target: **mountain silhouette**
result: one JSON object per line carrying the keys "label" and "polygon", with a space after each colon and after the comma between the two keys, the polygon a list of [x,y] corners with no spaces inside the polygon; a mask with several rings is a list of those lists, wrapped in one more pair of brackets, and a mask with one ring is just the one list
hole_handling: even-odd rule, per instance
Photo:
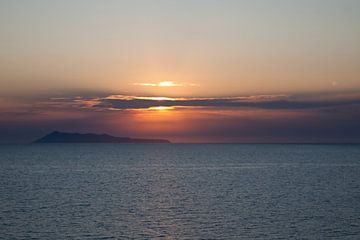
{"label": "mountain silhouette", "polygon": [[143,139],[124,137],[116,137],[106,134],[95,134],[89,133],[85,134],[77,133],[68,133],[55,131],[33,142],[36,143],[170,143],[170,141],[163,139]]}

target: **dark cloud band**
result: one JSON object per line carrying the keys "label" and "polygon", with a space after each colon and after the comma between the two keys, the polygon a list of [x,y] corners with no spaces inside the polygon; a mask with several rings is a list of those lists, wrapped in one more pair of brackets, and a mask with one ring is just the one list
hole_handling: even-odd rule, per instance
{"label": "dark cloud band", "polygon": [[211,107],[234,108],[249,108],[272,109],[306,109],[327,108],[343,106],[358,105],[360,104],[360,99],[342,100],[336,100],[328,101],[330,100],[316,101],[297,101],[289,99],[273,100],[253,100],[234,98],[212,98],[196,99],[164,100],[139,99],[135,98],[133,99],[101,99],[98,104],[93,106],[96,107],[122,109],[140,109],[160,106],[173,107],[181,106],[182,107]]}

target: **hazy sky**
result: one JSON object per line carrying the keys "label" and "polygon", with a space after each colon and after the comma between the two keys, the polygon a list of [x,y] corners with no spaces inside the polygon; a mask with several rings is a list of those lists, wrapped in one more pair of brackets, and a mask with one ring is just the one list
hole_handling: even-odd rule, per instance
{"label": "hazy sky", "polygon": [[[360,61],[360,0],[133,0],[60,0],[34,0],[28,1],[0,0],[0,132],[0,142],[14,141],[24,135],[23,142],[52,130],[94,131],[141,136],[167,137],[181,141],[310,141],[315,138],[319,141],[360,141],[359,133],[352,131],[359,119]],[[128,97],[130,106],[148,107],[149,103],[143,104],[132,97],[137,96],[178,97],[177,103],[186,109],[142,113],[123,106],[122,99],[106,99],[121,94]],[[244,96],[247,104],[229,103],[237,100],[223,98]],[[140,128],[130,128],[130,122],[137,122]],[[259,98],[262,102],[265,93],[267,104],[258,104]],[[289,105],[273,101],[290,101]],[[194,102],[195,97],[201,98],[201,102]],[[115,127],[117,121],[123,127]],[[254,132],[248,129],[263,129]],[[311,101],[309,106],[302,103]],[[163,101],[154,105],[159,107]],[[173,102],[165,104],[171,107]]]}
{"label": "hazy sky", "polygon": [[[38,0],[26,1],[0,0],[0,70],[1,92],[8,93],[36,93],[44,90],[75,89],[117,92],[188,96],[234,95],[248,93],[323,91],[360,88],[360,1],[356,0],[205,0],[183,0],[179,1],[159,0],[104,1],[80,0]],[[198,84],[198,86],[179,88],[173,91],[146,88],[132,85],[141,82],[159,82],[170,81],[191,84]]]}

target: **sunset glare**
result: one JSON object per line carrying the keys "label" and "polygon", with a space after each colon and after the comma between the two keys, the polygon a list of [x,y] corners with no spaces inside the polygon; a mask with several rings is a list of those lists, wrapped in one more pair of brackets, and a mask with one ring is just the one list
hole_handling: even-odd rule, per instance
{"label": "sunset glare", "polygon": [[360,239],[360,0],[0,0],[0,239],[76,240],[103,239],[137,240],[162,239],[216,239],[233,240],[294,239],[325,240]]}
{"label": "sunset glare", "polygon": [[[109,1],[105,4],[100,1],[71,0],[57,1],[6,1],[0,1],[0,34],[2,38],[0,45],[0,142],[27,142],[54,129],[63,131],[109,133],[139,137],[160,137],[176,142],[354,142],[360,141],[360,27],[360,2],[355,0],[253,1],[232,0],[216,1],[208,0],[186,1]],[[141,111],[152,117],[151,124],[142,121],[132,128]],[[167,126],[166,131],[157,125]]]}

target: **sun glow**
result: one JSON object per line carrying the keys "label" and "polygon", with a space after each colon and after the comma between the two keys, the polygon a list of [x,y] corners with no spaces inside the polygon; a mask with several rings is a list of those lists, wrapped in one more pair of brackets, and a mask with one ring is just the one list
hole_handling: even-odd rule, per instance
{"label": "sun glow", "polygon": [[166,97],[135,97],[135,99],[147,100],[158,101],[173,101],[177,99]]}
{"label": "sun glow", "polygon": [[134,83],[134,85],[146,87],[181,87],[185,85],[181,83],[177,83],[172,81],[160,81],[162,82],[154,83],[148,83],[144,82],[140,83]]}
{"label": "sun glow", "polygon": [[174,109],[174,107],[166,106],[158,106],[154,107],[151,107],[147,109],[152,110],[153,110],[161,112],[168,111]]}
{"label": "sun glow", "polygon": [[159,82],[158,85],[160,87],[175,87],[182,86],[182,84],[176,83],[175,83],[172,81],[161,81],[163,82]]}

